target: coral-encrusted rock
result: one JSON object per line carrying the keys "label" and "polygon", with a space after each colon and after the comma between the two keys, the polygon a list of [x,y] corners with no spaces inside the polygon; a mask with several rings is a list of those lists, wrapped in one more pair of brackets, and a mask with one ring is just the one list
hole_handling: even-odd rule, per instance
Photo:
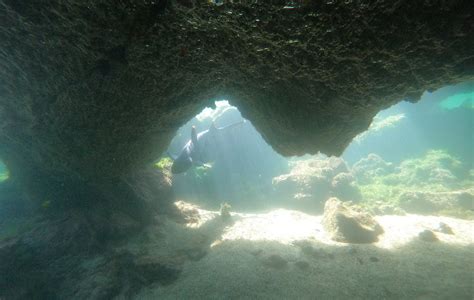
{"label": "coral-encrusted rock", "polygon": [[339,242],[356,243],[370,243],[378,241],[378,235],[383,234],[383,229],[373,217],[368,213],[352,207],[336,198],[331,198],[326,201],[322,223],[326,231],[330,234],[332,239]]}
{"label": "coral-encrusted rock", "polygon": [[323,207],[323,201],[332,196],[336,196],[343,200],[349,200],[356,201],[360,199],[360,193],[358,189],[354,184],[354,179],[349,170],[344,160],[340,158],[332,157],[326,159],[313,159],[297,161],[289,173],[273,178],[272,183],[279,197],[296,200],[290,204],[294,208],[300,208],[306,211],[321,212]]}
{"label": "coral-encrusted rock", "polygon": [[365,158],[360,159],[352,168],[352,174],[356,177],[358,182],[363,183],[368,183],[372,181],[374,177],[382,176],[393,172],[394,168],[392,164],[383,160],[381,157],[376,154],[372,153]]}
{"label": "coral-encrusted rock", "polygon": [[344,172],[345,173],[340,173],[333,178],[331,184],[331,190],[333,195],[343,200],[359,201],[361,199],[361,195],[359,190],[355,182],[354,176],[350,173]]}
{"label": "coral-encrusted rock", "polygon": [[399,198],[400,200],[400,207],[410,213],[431,214],[442,210],[459,209],[463,209],[465,210],[474,209],[474,194],[473,190],[460,190],[462,191],[440,192],[414,191],[410,191],[402,193]]}

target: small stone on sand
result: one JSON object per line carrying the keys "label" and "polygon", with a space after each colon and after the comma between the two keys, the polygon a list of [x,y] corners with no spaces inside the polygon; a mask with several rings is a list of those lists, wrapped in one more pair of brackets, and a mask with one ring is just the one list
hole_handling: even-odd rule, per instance
{"label": "small stone on sand", "polygon": [[438,241],[438,239],[434,233],[430,230],[424,230],[418,234],[419,239],[426,242],[433,242]]}

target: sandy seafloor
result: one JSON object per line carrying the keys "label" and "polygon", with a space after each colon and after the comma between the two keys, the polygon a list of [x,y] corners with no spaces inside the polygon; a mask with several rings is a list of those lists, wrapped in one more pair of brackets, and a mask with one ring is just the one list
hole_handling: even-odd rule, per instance
{"label": "sandy seafloor", "polygon": [[[201,258],[186,261],[179,278],[170,285],[153,285],[143,290],[137,295],[137,299],[474,299],[474,222],[446,217],[410,215],[402,216],[376,216],[385,231],[378,242],[373,244],[352,244],[338,243],[330,240],[321,225],[321,216],[313,216],[299,212],[282,209],[260,214],[246,214],[232,213],[232,222],[224,222],[217,213],[198,209],[199,217],[192,226],[179,225],[170,221],[165,223],[155,250],[157,255],[171,255],[183,247],[193,248],[193,244],[208,240],[208,253]],[[438,242],[425,242],[418,239],[418,233],[424,230],[437,228],[441,221],[453,229],[453,235],[436,232]]]}

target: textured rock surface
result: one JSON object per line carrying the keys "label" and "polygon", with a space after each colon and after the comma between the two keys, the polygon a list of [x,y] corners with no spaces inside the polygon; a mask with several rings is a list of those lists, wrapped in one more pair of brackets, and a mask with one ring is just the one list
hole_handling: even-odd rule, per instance
{"label": "textured rock surface", "polygon": [[400,207],[410,213],[431,214],[444,210],[457,209],[470,210],[474,210],[474,190],[460,190],[462,191],[442,192],[426,192],[421,191],[417,192],[405,192],[400,195]]}
{"label": "textured rock surface", "polygon": [[322,222],[325,229],[330,235],[333,240],[341,242],[354,243],[370,243],[378,241],[378,235],[383,234],[383,229],[373,217],[368,213],[349,206],[336,198],[329,198],[325,204]]}
{"label": "textured rock surface", "polygon": [[[216,6],[204,1],[58,1],[38,1],[26,4],[20,1],[1,0],[0,8],[0,154],[16,179],[34,196],[55,190],[86,189],[89,185],[123,176],[150,163],[161,154],[178,128],[211,101],[225,97],[238,107],[276,150],[285,155],[322,152],[339,155],[355,135],[366,129],[377,112],[405,98],[416,101],[422,92],[473,78],[473,18],[470,1],[303,1],[288,9],[286,1],[244,1]],[[66,199],[65,195],[56,192],[55,196]]]}
{"label": "textured rock surface", "polygon": [[351,170],[353,174],[357,179],[358,182],[363,183],[367,183],[372,181],[376,177],[386,175],[394,171],[394,166],[389,162],[384,161],[381,157],[376,154],[372,153],[365,158],[360,159],[357,163],[355,163]]}
{"label": "textured rock surface", "polygon": [[[216,237],[207,237],[208,230],[205,234],[178,224],[163,217],[159,226],[151,225],[142,230],[132,233],[129,222],[120,217],[108,218],[105,222],[101,220],[86,219],[78,215],[67,215],[60,219],[44,218],[35,220],[20,237],[4,238],[5,227],[0,227],[0,299],[135,299],[134,295],[142,288],[148,285],[163,286],[171,284],[178,279],[184,263],[190,261],[196,262],[206,256],[210,244]],[[219,228],[214,229],[218,234],[223,229]]]}
{"label": "textured rock surface", "polygon": [[[360,193],[358,189],[355,185],[354,179],[346,163],[342,158],[331,157],[327,159],[312,159],[296,161],[288,174],[281,175],[273,178],[272,182],[277,196],[285,202],[283,206],[289,206],[294,209],[302,209],[306,212],[322,212],[324,201],[333,196],[345,201],[356,201],[360,200]],[[292,199],[293,201],[287,202]]]}

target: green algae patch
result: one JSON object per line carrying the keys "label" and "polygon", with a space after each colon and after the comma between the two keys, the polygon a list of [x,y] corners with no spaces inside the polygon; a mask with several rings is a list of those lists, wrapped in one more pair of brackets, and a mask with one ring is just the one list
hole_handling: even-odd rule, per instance
{"label": "green algae patch", "polygon": [[156,164],[155,162],[155,167],[163,171],[171,168],[171,167],[173,163],[172,159],[168,157],[163,157],[165,158],[161,158]]}
{"label": "green algae patch", "polygon": [[159,161],[154,164],[154,167],[158,169],[164,174],[169,177],[171,177],[172,173],[171,172],[171,168],[173,164],[173,160],[171,158],[167,157],[162,157]]}
{"label": "green algae patch", "polygon": [[400,208],[410,213],[433,214],[451,216],[466,219],[472,219],[474,215],[469,209],[473,196],[472,186],[474,186],[474,178],[470,169],[457,158],[442,150],[430,150],[422,157],[405,160],[397,166],[390,166],[392,170],[366,176],[357,183],[363,199],[361,205],[372,210],[380,210],[380,205],[389,205],[393,207]]}

